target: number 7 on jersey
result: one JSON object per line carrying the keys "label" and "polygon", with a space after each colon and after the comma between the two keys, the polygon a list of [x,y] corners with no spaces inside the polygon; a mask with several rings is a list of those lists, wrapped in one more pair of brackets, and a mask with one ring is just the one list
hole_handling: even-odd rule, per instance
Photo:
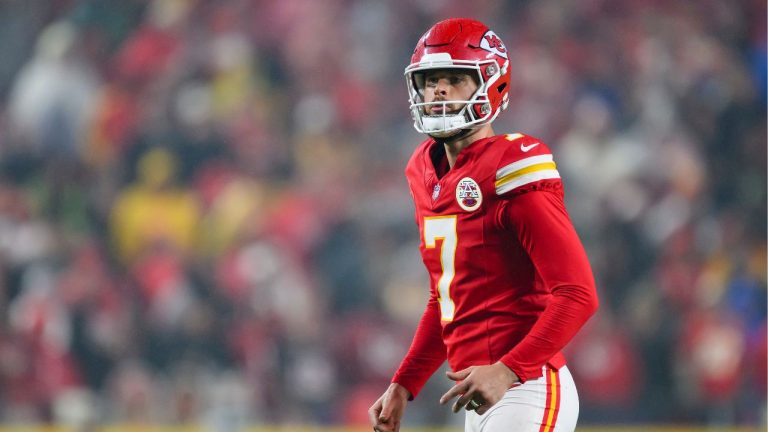
{"label": "number 7 on jersey", "polygon": [[437,240],[442,240],[440,251],[441,275],[437,283],[438,299],[440,307],[442,321],[452,321],[454,317],[455,306],[450,296],[450,287],[455,275],[455,260],[457,245],[457,215],[451,215],[447,216],[424,217],[424,236],[425,248],[430,249],[436,248]]}

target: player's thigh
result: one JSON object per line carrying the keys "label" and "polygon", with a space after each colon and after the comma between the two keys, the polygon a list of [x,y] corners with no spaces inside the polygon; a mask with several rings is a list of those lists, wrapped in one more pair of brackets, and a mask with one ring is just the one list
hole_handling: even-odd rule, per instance
{"label": "player's thigh", "polygon": [[558,371],[560,387],[561,397],[558,407],[558,411],[557,420],[551,430],[554,432],[569,432],[574,431],[577,423],[579,411],[579,399],[575,383],[567,366],[562,368]]}
{"label": "player's thigh", "polygon": [[559,371],[545,370],[545,374],[542,378],[528,381],[524,384],[509,390],[501,400],[485,414],[481,416],[471,411],[467,413],[466,426],[466,432],[505,432],[509,431],[534,432],[569,432],[574,430],[578,414],[578,398],[573,380],[566,367]]}

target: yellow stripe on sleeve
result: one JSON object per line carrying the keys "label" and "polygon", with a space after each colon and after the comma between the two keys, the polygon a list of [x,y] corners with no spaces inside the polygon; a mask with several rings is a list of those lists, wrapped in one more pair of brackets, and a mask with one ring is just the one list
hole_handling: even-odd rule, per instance
{"label": "yellow stripe on sleeve", "polygon": [[551,154],[544,154],[525,158],[507,165],[497,170],[495,185],[497,195],[501,195],[514,189],[533,182],[546,179],[558,179],[560,176],[555,163]]}
{"label": "yellow stripe on sleeve", "polygon": [[556,170],[556,164],[553,162],[546,162],[529,166],[510,173],[496,180],[495,185],[497,189],[514,179],[529,173],[545,170]]}

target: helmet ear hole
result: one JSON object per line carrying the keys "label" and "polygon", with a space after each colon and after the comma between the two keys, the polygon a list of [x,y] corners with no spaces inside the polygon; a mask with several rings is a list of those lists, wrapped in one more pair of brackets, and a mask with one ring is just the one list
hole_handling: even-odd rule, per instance
{"label": "helmet ear hole", "polygon": [[497,85],[497,90],[499,93],[503,93],[503,90],[506,88],[507,84],[507,83],[503,82],[505,83],[501,83],[498,87]]}

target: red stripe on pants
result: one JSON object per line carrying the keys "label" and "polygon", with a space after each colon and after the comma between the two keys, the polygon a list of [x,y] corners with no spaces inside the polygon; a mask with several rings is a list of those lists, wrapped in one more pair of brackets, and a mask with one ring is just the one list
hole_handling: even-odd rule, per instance
{"label": "red stripe on pants", "polygon": [[560,393],[560,387],[559,374],[553,369],[547,367],[545,373],[545,380],[547,391],[547,395],[544,413],[539,432],[551,432],[554,430],[559,410],[561,396]]}

